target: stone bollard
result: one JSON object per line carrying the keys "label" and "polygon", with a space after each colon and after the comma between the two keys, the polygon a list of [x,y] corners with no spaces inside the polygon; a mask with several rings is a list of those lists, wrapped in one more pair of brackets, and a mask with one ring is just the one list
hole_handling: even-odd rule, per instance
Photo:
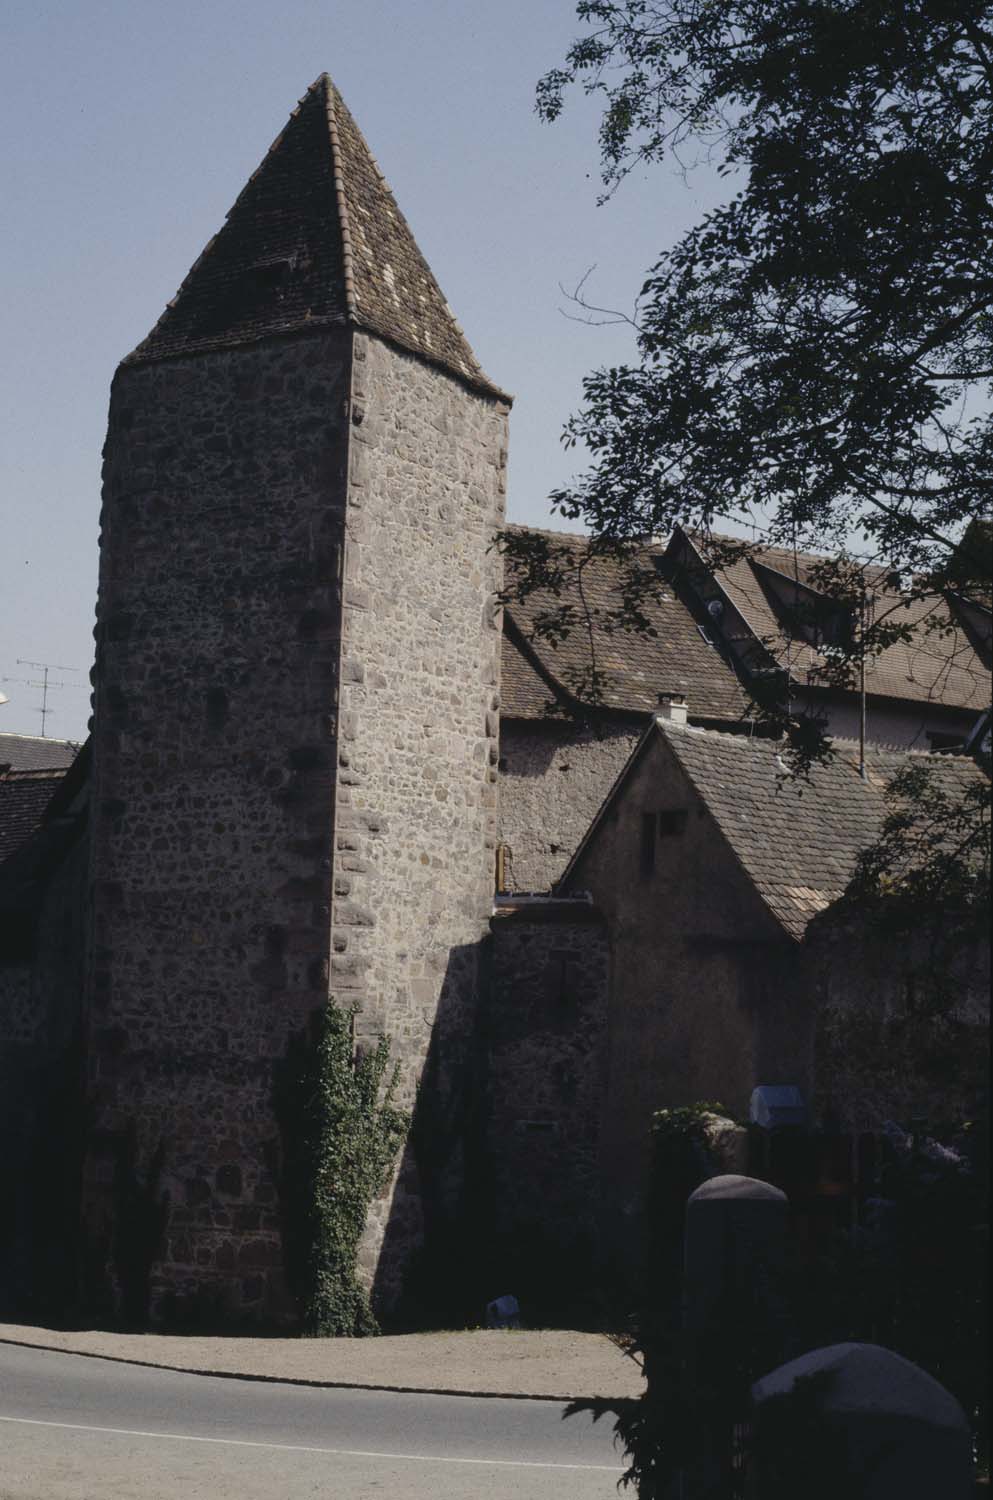
{"label": "stone bollard", "polygon": [[710,1178],[694,1191],[687,1200],[684,1263],[684,1304],[686,1329],[706,1334],[722,1323],[730,1337],[735,1331],[726,1322],[733,1314],[748,1319],[749,1310],[779,1325],[783,1318],[782,1281],[785,1263],[788,1205],[786,1195],[771,1184],[734,1173]]}
{"label": "stone bollard", "polygon": [[732,1454],[732,1425],[745,1417],[748,1391],[756,1371],[787,1355],[787,1338],[784,1288],[788,1203],[785,1193],[765,1182],[734,1174],[709,1178],[687,1200],[684,1269],[684,1312],[689,1388],[698,1394],[703,1417],[699,1459],[683,1472],[682,1493],[686,1500],[700,1500],[730,1487]]}
{"label": "stone bollard", "polygon": [[969,1500],[973,1492],[972,1440],[969,1425],[960,1405],[939,1382],[902,1356],[873,1344],[843,1343],[812,1351],[772,1371],[754,1384],[752,1487],[755,1500],[800,1496],[812,1500]]}

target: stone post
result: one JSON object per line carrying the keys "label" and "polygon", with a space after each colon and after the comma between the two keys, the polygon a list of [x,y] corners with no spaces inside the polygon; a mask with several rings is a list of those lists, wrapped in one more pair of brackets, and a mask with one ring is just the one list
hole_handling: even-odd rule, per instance
{"label": "stone post", "polygon": [[843,1343],[812,1351],[779,1367],[755,1383],[752,1390],[754,1408],[753,1477],[755,1500],[778,1500],[779,1495],[804,1496],[808,1500],[843,1496],[848,1500],[968,1500],[973,1491],[971,1433],[965,1414],[950,1393],[922,1369],[892,1351],[871,1344]]}
{"label": "stone post", "polygon": [[786,1351],[784,1276],[788,1202],[785,1194],[766,1182],[734,1174],[710,1178],[692,1193],[687,1202],[684,1268],[684,1319],[689,1389],[697,1395],[702,1422],[699,1458],[683,1473],[682,1500],[700,1500],[730,1490],[733,1423],[744,1419],[748,1389],[757,1369],[767,1368],[770,1359],[782,1359]]}

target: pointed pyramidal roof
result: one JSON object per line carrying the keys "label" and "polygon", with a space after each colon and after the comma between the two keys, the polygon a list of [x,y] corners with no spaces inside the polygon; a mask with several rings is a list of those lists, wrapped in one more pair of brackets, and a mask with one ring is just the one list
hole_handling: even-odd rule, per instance
{"label": "pointed pyramidal roof", "polygon": [[377,334],[460,377],[475,389],[509,400],[484,374],[415,241],[372,154],[329,76],[324,73],[309,89],[228,214],[224,226],[208,244],[153,330],[123,363],[129,365],[243,345],[265,338],[336,325],[355,327]]}

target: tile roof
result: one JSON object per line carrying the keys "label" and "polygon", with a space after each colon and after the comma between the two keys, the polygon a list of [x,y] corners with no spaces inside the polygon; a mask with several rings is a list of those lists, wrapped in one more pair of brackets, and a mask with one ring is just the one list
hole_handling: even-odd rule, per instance
{"label": "tile roof", "polygon": [[[872,569],[872,596],[877,618],[885,614],[894,623],[914,626],[910,641],[896,641],[866,663],[866,688],[870,694],[981,712],[990,700],[989,645],[984,646],[939,593],[919,599],[908,598],[886,582],[886,569]],[[779,665],[788,667],[793,680],[802,685],[817,685],[817,671],[826,658],[812,645],[791,636],[776,605],[774,584],[778,578],[807,585],[812,569],[828,560],[822,556],[763,546],[727,566],[710,568],[701,558],[701,566],[713,576],[746,625],[756,643],[764,642]],[[741,543],[739,538],[713,537],[716,542]],[[694,541],[684,533],[676,533],[697,550]]]}
{"label": "tile roof", "polygon": [[961,792],[982,773],[970,757],[868,750],[866,781],[859,776],[856,744],[836,739],[834,758],[813,768],[809,782],[785,779],[780,744],[774,741],[655,722],[768,907],[792,936],[801,938],[811,918],[840,898],[853,874],[857,853],[872,842],[887,810],[883,790],[890,779],[907,764],[927,763],[949,795]]}
{"label": "tile roof", "polygon": [[[583,571],[583,594],[591,610],[597,667],[604,677],[604,707],[637,712],[655,712],[661,691],[686,693],[691,717],[732,723],[745,717],[748,697],[723,651],[706,642],[689,608],[665,585],[661,596],[644,607],[656,634],[652,636],[605,628],[601,621],[621,603],[621,567],[613,558],[597,557]],[[502,710],[505,716],[527,718],[540,716],[554,695],[545,682],[555,684],[567,698],[589,671],[591,657],[586,629],[575,628],[557,646],[533,633],[539,614],[561,602],[579,604],[578,588],[566,587],[560,601],[548,592],[536,592],[523,602],[512,601],[504,609],[509,625],[504,637]],[[546,532],[520,526],[508,526],[508,532],[546,537],[553,548],[562,547],[578,562],[588,547],[588,537],[570,533]],[[655,545],[644,548],[644,562],[656,567],[665,549]],[[534,660],[523,657],[514,631],[523,637]]]}
{"label": "tile roof", "polygon": [[79,744],[71,741],[9,733],[0,733],[0,772],[7,768],[17,771],[57,768],[65,769],[72,764],[80,748]]}
{"label": "tile roof", "polygon": [[559,693],[555,682],[547,679],[536,668],[531,647],[520,637],[512,620],[505,612],[502,646],[501,709],[503,716],[514,718],[540,718],[550,716],[559,700]]}
{"label": "tile roof", "polygon": [[246,344],[262,338],[330,326],[351,326],[378,334],[452,372],[476,389],[507,400],[484,374],[415,241],[374,158],[331,79],[324,73],[309,89],[228,214],[224,225],[208,244],[153,330],[124,362],[128,364]]}
{"label": "tile roof", "polygon": [[25,844],[40,825],[47,807],[66,773],[64,768],[56,769],[51,768],[40,770],[9,771],[0,776],[0,863]]}

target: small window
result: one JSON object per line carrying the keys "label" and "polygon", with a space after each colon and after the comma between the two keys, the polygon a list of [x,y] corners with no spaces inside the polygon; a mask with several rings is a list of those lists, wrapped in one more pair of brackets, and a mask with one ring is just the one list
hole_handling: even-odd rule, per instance
{"label": "small window", "polygon": [[660,837],[665,837],[679,835],[684,831],[687,819],[687,811],[683,809],[671,809],[658,812],[658,831]]}
{"label": "small window", "polygon": [[651,876],[654,871],[655,865],[656,830],[656,815],[652,813],[643,813],[641,820],[640,865],[641,878],[645,879]]}
{"label": "small window", "polygon": [[553,1004],[564,1005],[569,1001],[571,992],[571,967],[574,954],[572,950],[554,949],[550,952],[546,973],[546,992],[548,1000]]}

